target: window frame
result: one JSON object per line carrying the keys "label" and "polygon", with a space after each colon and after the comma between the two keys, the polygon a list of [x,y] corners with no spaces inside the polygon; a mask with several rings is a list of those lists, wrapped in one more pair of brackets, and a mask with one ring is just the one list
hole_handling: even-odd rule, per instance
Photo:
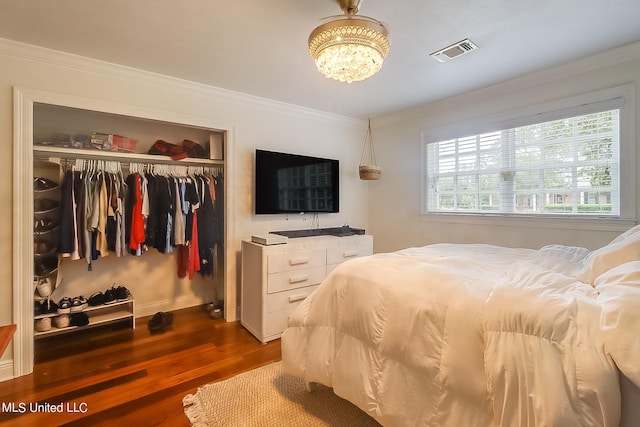
{"label": "window frame", "polygon": [[[637,164],[635,164],[636,156],[635,120],[635,85],[629,84],[522,108],[505,115],[482,117],[465,121],[451,126],[422,130],[421,135],[421,171],[420,178],[421,202],[420,213],[430,220],[471,223],[485,223],[490,220],[482,218],[499,218],[517,222],[526,219],[529,223],[539,221],[546,226],[552,220],[560,220],[559,225],[569,220],[572,224],[617,223],[634,224],[637,218],[636,185]],[[620,184],[619,188],[620,200],[619,216],[607,216],[566,214],[536,213],[429,211],[428,206],[429,189],[427,185],[428,150],[427,146],[431,143],[500,131],[517,127],[587,114],[612,109],[619,109],[620,149]]]}

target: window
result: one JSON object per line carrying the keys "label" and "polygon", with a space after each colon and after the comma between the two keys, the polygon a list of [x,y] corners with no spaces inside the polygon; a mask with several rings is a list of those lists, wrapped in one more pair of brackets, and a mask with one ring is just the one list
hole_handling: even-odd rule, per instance
{"label": "window", "polygon": [[430,212],[451,213],[482,213],[586,216],[590,215],[620,217],[620,109],[608,106],[589,113],[518,126],[481,134],[432,142],[425,141],[426,167],[426,210]]}

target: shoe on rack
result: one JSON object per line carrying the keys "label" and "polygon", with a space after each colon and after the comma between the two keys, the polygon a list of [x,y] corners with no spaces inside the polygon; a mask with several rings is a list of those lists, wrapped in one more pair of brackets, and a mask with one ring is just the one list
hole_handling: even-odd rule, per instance
{"label": "shoe on rack", "polygon": [[173,319],[173,313],[169,312],[156,312],[148,322],[148,328],[151,334],[162,332],[171,327]]}
{"label": "shoe on rack", "polygon": [[49,317],[44,317],[46,318],[37,319],[35,322],[34,327],[36,332],[43,332],[51,330],[52,325],[51,322],[51,318]]}
{"label": "shoe on rack", "polygon": [[58,183],[48,178],[42,177],[34,177],[33,185],[33,189],[36,191],[43,191],[52,189],[57,187]]}
{"label": "shoe on rack", "polygon": [[117,301],[123,301],[128,299],[131,295],[130,291],[123,285],[120,285],[115,288],[115,297]]}
{"label": "shoe on rack", "polygon": [[35,220],[34,225],[34,232],[39,233],[44,233],[50,231],[56,227],[57,225],[55,221],[51,219],[47,218],[43,218]]}
{"label": "shoe on rack", "polygon": [[55,313],[57,313],[58,308],[57,304],[53,301],[49,299],[48,299],[42,304],[46,307],[44,309],[46,314]]}
{"label": "shoe on rack", "polygon": [[65,328],[69,326],[70,324],[70,316],[66,314],[64,314],[54,317],[53,322],[55,327],[60,328]]}
{"label": "shoe on rack", "polygon": [[41,213],[57,208],[59,205],[58,201],[48,198],[43,198],[39,199],[34,199],[34,213]]}
{"label": "shoe on rack", "polygon": [[57,313],[58,307],[56,303],[48,299],[43,300],[34,302],[34,314],[35,316],[53,313]]}
{"label": "shoe on rack", "polygon": [[116,302],[116,292],[114,287],[111,287],[104,292],[104,302],[103,302],[105,305],[112,304]]}
{"label": "shoe on rack", "polygon": [[72,304],[72,300],[68,297],[63,297],[58,303],[57,313],[60,314],[66,314],[70,313]]}
{"label": "shoe on rack", "polygon": [[46,302],[44,301],[36,301],[38,300],[34,301],[34,315],[37,316],[44,314],[46,314]]}
{"label": "shoe on rack", "polygon": [[47,254],[53,251],[54,247],[53,243],[51,241],[44,239],[34,239],[34,254],[38,255],[42,255]]}
{"label": "shoe on rack", "polygon": [[101,292],[95,292],[89,297],[88,301],[88,305],[91,306],[97,306],[101,305],[105,303],[105,297],[103,293]]}
{"label": "shoe on rack", "polygon": [[49,274],[58,268],[58,257],[48,257],[46,258],[36,260],[34,267],[34,274],[37,276],[45,276]]}
{"label": "shoe on rack", "polygon": [[77,296],[72,299],[71,302],[70,312],[74,313],[75,312],[79,312],[84,310],[87,306],[87,301],[85,297],[83,296]]}
{"label": "shoe on rack", "polygon": [[69,317],[69,326],[85,326],[89,324],[89,319],[87,314],[83,312],[78,312],[76,313],[72,313]]}
{"label": "shoe on rack", "polygon": [[42,298],[46,298],[50,297],[53,291],[53,285],[52,280],[48,277],[44,278],[42,278],[37,280],[36,289],[38,293]]}

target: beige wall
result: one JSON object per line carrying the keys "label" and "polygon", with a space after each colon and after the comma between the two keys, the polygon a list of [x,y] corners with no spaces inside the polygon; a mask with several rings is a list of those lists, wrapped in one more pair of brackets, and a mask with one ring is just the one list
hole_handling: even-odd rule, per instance
{"label": "beige wall", "polygon": [[[498,119],[520,113],[527,115],[533,114],[529,106],[548,103],[560,99],[573,97],[622,85],[635,86],[635,137],[626,142],[636,146],[635,164],[640,164],[640,150],[637,146],[640,135],[640,97],[637,93],[640,87],[640,42],[612,51],[452,98],[447,99],[414,109],[376,118],[373,122],[377,156],[383,168],[383,178],[370,187],[370,218],[371,230],[375,237],[374,250],[378,252],[439,242],[476,242],[534,248],[553,243],[596,248],[606,244],[635,221],[607,222],[541,220],[497,217],[469,218],[440,215],[424,215],[420,213],[421,199],[421,132],[429,133],[435,129],[460,127],[463,133],[468,130],[472,135],[474,128]],[[640,212],[640,173],[631,178],[635,181],[636,212]]]}
{"label": "beige wall", "polygon": [[[0,325],[13,322],[12,283],[14,261],[12,257],[12,196],[14,179],[31,180],[29,176],[15,176],[12,157],[13,143],[13,87],[20,87],[98,100],[136,108],[192,117],[228,124],[232,130],[226,176],[231,214],[228,233],[229,242],[236,257],[242,239],[272,230],[310,228],[312,218],[308,215],[285,216],[275,215],[258,217],[253,214],[253,153],[256,148],[262,148],[339,159],[341,170],[341,195],[341,212],[337,214],[323,214],[319,218],[321,228],[345,224],[367,228],[368,214],[362,207],[368,205],[368,185],[358,180],[357,171],[366,126],[365,122],[182,81],[48,50],[23,45],[0,39],[0,147],[3,154],[0,158],[0,222]],[[228,284],[238,287],[235,264],[236,259],[231,259]],[[159,299],[158,309],[162,308],[163,296],[173,293],[173,289],[155,290]],[[11,347],[0,361],[6,365],[12,356]],[[100,273],[100,280],[110,280],[108,271]],[[153,305],[153,297],[146,295],[141,300]],[[162,286],[162,281],[155,280],[154,286]],[[164,277],[156,269],[154,277]],[[191,292],[186,286],[183,292]]]}

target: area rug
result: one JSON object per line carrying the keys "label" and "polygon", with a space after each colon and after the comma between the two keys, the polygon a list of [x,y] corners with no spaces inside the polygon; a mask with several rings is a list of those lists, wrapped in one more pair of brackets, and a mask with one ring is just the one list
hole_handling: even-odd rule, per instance
{"label": "area rug", "polygon": [[194,427],[205,427],[294,426],[307,427],[312,426],[380,426],[377,422],[351,403],[335,395],[331,388],[315,385],[311,392],[307,391],[303,380],[283,373],[281,361],[251,371],[240,374],[227,380],[212,383],[199,388],[195,394],[186,395],[183,399],[184,412]]}

